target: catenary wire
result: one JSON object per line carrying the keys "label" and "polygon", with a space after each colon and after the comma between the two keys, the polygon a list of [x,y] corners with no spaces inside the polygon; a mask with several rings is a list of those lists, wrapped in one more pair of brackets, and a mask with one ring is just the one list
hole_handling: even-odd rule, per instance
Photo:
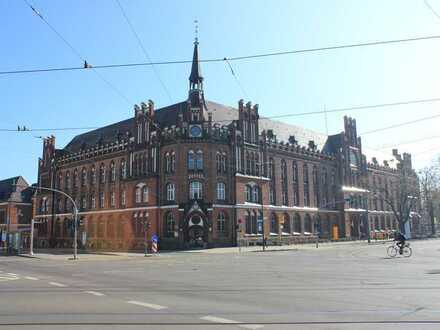
{"label": "catenary wire", "polygon": [[[419,99],[402,101],[398,102],[369,105],[348,107],[328,109],[324,110],[307,112],[293,113],[281,115],[267,116],[260,116],[260,119],[275,119],[289,117],[294,117],[311,115],[315,115],[329,113],[349,111],[355,111],[360,110],[385,108],[398,106],[415,104],[436,102],[440,101],[440,98],[429,98],[427,99]],[[52,131],[73,130],[83,130],[101,128],[99,127],[64,127],[58,128],[39,128],[23,130],[22,132],[31,131]],[[0,128],[0,132],[17,132],[17,129],[4,128]],[[416,122],[424,120],[431,119],[431,117],[424,117],[426,118],[417,119],[413,121],[405,123],[405,125]],[[231,120],[218,120],[217,123],[226,122],[231,122]],[[372,133],[372,131],[362,133],[367,134]],[[379,128],[377,131],[384,130],[383,128]],[[436,117],[440,115],[436,115],[432,117]]]}
{"label": "catenary wire", "polygon": [[[227,59],[229,61],[237,61],[260,58],[278,56],[306,53],[320,52],[334,50],[363,47],[405,43],[419,41],[436,40],[440,39],[440,35],[432,35],[426,36],[380,41],[351,44],[313,48],[274,52],[258,54],[242,56],[205,59],[198,60],[202,63],[224,62]],[[166,65],[184,64],[191,63],[192,60],[171,60],[169,61],[143,62],[135,63],[125,63],[101,65],[93,65],[93,69],[121,68],[143,66]],[[4,71],[0,71],[0,75],[22,74],[29,73],[36,73],[62,71],[85,70],[84,66],[78,66],[76,67],[41,68],[33,69],[12,70]]]}
{"label": "catenary wire", "polygon": [[[68,47],[84,64],[83,69],[90,70],[90,69],[105,83],[116,93],[131,105],[132,103],[120,90],[98,72],[93,66],[85,65],[87,62],[85,58],[78,52],[68,40],[61,35],[49,21],[45,19],[41,13],[33,6],[32,6],[28,0],[23,0],[26,5],[50,28]],[[56,70],[59,71],[61,70]]]}
{"label": "catenary wire", "polygon": [[[129,27],[135,38],[145,57],[149,63],[152,63],[152,61],[138,34],[135,29],[122,5],[119,0],[115,0],[119,8]],[[151,65],[153,71],[162,87],[170,102],[173,102],[172,98],[165,84],[156,68],[154,64]]]}

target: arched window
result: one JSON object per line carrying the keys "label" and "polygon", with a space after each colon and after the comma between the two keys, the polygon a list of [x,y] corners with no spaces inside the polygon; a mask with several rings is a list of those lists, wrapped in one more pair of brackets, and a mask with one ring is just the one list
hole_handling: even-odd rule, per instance
{"label": "arched window", "polygon": [[278,223],[277,218],[275,214],[276,213],[272,213],[271,215],[270,228],[270,233],[273,233],[278,234]]}
{"label": "arched window", "polygon": [[188,169],[190,170],[194,170],[195,168],[195,157],[194,152],[193,150],[189,150],[187,155]]}
{"label": "arched window", "polygon": [[246,202],[251,202],[252,200],[252,187],[249,185],[247,185],[245,186]]}
{"label": "arched window", "polygon": [[70,173],[68,170],[66,174],[65,187],[66,189],[70,189],[71,186]]}
{"label": "arched window", "polygon": [[222,234],[225,233],[226,227],[226,223],[225,214],[222,212],[220,212],[217,217],[217,232]]}
{"label": "arched window", "polygon": [[190,182],[189,192],[190,194],[190,199],[202,199],[202,183],[198,181],[194,181]]}
{"label": "arched window", "polygon": [[175,171],[176,156],[174,150],[171,154],[170,159],[170,170],[173,174]]}
{"label": "arched window", "polygon": [[297,212],[294,217],[294,232],[296,233],[300,233],[302,232],[301,223],[301,219],[299,214]]}
{"label": "arched window", "polygon": [[293,177],[293,203],[295,206],[299,206],[299,193],[298,174],[298,166],[296,161],[293,161],[292,165]]}
{"label": "arched window", "polygon": [[203,152],[202,150],[198,150],[196,156],[196,166],[197,170],[202,170],[203,168]]}
{"label": "arched window", "polygon": [[227,171],[227,157],[226,152],[224,152],[222,153],[221,162],[221,168],[223,173],[226,173]]}
{"label": "arched window", "polygon": [[77,187],[78,173],[77,169],[75,169],[73,173],[73,188],[76,188]]}
{"label": "arched window", "polygon": [[282,201],[282,205],[288,205],[288,196],[287,169],[286,161],[283,158],[281,161],[281,185]]}
{"label": "arched window", "polygon": [[171,163],[170,154],[168,151],[165,155],[165,173],[170,173],[171,171]]}
{"label": "arched window", "polygon": [[135,202],[137,203],[141,203],[141,189],[140,187],[136,187],[135,192]]}
{"label": "arched window", "polygon": [[252,189],[252,202],[257,203],[259,203],[260,199],[260,189],[256,184]]}
{"label": "arched window", "polygon": [[174,201],[175,199],[175,185],[172,183],[168,183],[166,186],[167,200],[170,201]]}
{"label": "arched window", "polygon": [[303,169],[304,191],[304,206],[310,206],[310,200],[309,183],[309,174],[308,165],[306,164],[304,164]]}
{"label": "arched window", "polygon": [[148,202],[149,198],[149,191],[147,186],[144,186],[142,189],[142,200],[144,203]]}
{"label": "arched window", "polygon": [[314,165],[312,170],[313,176],[313,184],[315,196],[315,206],[319,207],[320,205],[320,196],[319,192],[318,175],[318,170],[316,165]]}
{"label": "arched window", "polygon": [[61,189],[62,175],[62,173],[59,173],[57,177],[57,188],[60,189]]}
{"label": "arched window", "polygon": [[91,184],[96,184],[96,170],[94,164],[91,169]]}
{"label": "arched window", "polygon": [[306,214],[304,218],[304,232],[311,233],[312,233],[312,223],[311,218],[309,214]]}
{"label": "arched window", "polygon": [[175,225],[175,221],[174,216],[170,211],[166,216],[165,236],[168,237],[174,237]]}
{"label": "arched window", "polygon": [[111,182],[115,182],[116,180],[116,168],[114,162],[111,162],[110,166],[111,176]]}
{"label": "arched window", "polygon": [[122,159],[121,162],[121,178],[125,179],[127,176],[127,165],[125,159]]}
{"label": "arched window", "polygon": [[290,217],[289,216],[287,213],[284,213],[284,217],[283,232],[286,233],[290,233],[291,231]]}
{"label": "arched window", "polygon": [[81,178],[81,185],[83,188],[86,184],[87,180],[87,172],[85,168],[82,169]]}
{"label": "arched window", "polygon": [[220,152],[217,152],[216,155],[216,165],[217,173],[221,173],[222,169],[222,156]]}
{"label": "arched window", "polygon": [[222,182],[218,182],[217,185],[217,200],[221,200],[222,201],[226,199],[225,185],[226,184]]}
{"label": "arched window", "polygon": [[105,169],[105,165],[103,164],[101,164],[100,169],[100,183],[105,183],[105,175],[106,177]]}

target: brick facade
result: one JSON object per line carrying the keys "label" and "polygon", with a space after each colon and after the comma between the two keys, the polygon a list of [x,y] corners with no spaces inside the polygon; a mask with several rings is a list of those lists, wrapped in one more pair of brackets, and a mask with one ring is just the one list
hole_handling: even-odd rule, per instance
{"label": "brick facade", "polygon": [[[414,176],[409,155],[394,154],[395,166],[386,163],[368,162],[362,151],[361,139],[357,136],[355,119],[344,117],[344,129],[340,134],[325,136],[293,126],[260,118],[258,105],[240,100],[236,109],[205,100],[196,42],[188,97],[185,101],[156,110],[152,101],[135,106],[133,118],[77,136],[64,149],[56,149],[54,136],[44,139],[43,157],[39,161],[39,185],[63,191],[76,200],[81,220],[79,231],[80,246],[91,249],[114,249],[121,250],[142,249],[145,239],[155,234],[159,236],[161,248],[187,248],[197,246],[229,246],[237,244],[238,240],[247,244],[260,244],[263,235],[273,243],[305,241],[313,239],[319,229],[321,239],[355,239],[364,237],[369,230],[386,230],[396,228],[387,209],[375,209],[369,212],[370,226],[368,231],[366,221],[368,197],[373,177],[380,177],[383,182],[399,178],[404,168]],[[35,217],[42,221],[38,225],[38,245],[66,247],[72,244],[72,205],[60,194],[40,190],[35,199]],[[384,217],[384,222],[376,226],[376,217]]]}

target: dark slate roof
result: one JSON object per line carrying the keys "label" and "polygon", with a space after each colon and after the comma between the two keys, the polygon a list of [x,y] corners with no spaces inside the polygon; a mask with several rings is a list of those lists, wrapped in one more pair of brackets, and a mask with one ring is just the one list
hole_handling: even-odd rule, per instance
{"label": "dark slate roof", "polygon": [[[115,140],[118,134],[122,136],[133,135],[134,119],[130,118],[89,132],[84,133],[75,137],[65,148],[68,152],[77,152],[83,148],[88,148],[99,143],[104,144],[112,142]],[[327,136],[298,126],[268,119],[260,119],[260,132],[264,130],[272,129],[278,140],[288,142],[289,138],[292,134],[301,146],[307,146],[310,140],[314,141],[318,149],[323,150],[327,140]],[[207,113],[211,113],[213,122],[223,125],[228,125],[234,120],[238,120],[238,109],[218,103],[210,101],[206,101]],[[176,125],[179,111],[185,111],[188,103],[184,101],[155,110],[155,121],[163,127],[167,126]],[[62,154],[62,150],[57,151]]]}
{"label": "dark slate roof", "polygon": [[203,79],[201,72],[200,61],[199,63],[198,44],[197,40],[194,44],[194,48],[192,66],[190,76],[189,78],[190,82],[194,83],[198,83],[202,81]]}
{"label": "dark slate roof", "polygon": [[0,181],[0,201],[7,201],[15,191],[24,191],[28,185],[28,184],[25,179],[21,176],[15,176],[17,177],[13,177],[6,179]]}

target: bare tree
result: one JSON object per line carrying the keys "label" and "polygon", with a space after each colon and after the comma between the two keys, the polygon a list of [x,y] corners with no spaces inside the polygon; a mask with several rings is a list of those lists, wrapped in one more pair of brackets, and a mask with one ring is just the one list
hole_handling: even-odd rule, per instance
{"label": "bare tree", "polygon": [[436,223],[435,219],[436,207],[440,201],[440,170],[439,161],[430,166],[423,169],[419,172],[420,183],[422,202],[422,207],[426,215],[429,218],[429,222],[431,227],[431,234],[434,235],[436,234]]}
{"label": "bare tree", "polygon": [[416,211],[420,202],[419,197],[420,193],[418,183],[418,178],[414,171],[410,170],[401,170],[401,172],[392,185],[385,185],[385,187],[381,187],[375,192],[375,196],[382,199],[386,205],[390,208],[398,224],[399,230],[403,233],[405,233],[405,229],[406,223],[410,220],[411,212]]}

